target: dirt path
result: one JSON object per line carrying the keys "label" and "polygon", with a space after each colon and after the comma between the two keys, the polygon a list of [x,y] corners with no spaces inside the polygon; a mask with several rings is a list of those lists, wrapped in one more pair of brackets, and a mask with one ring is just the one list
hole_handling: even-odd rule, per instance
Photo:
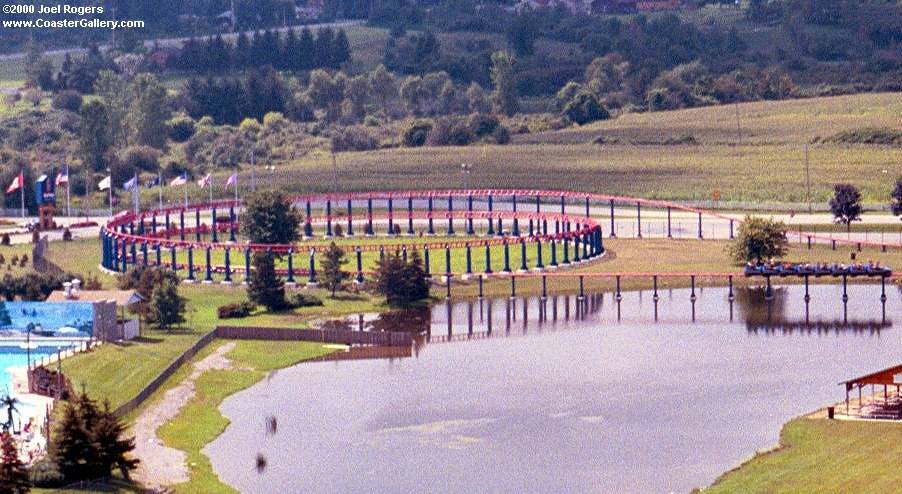
{"label": "dirt path", "polygon": [[205,372],[209,370],[231,368],[231,363],[225,355],[235,347],[235,342],[229,342],[216,349],[213,354],[194,364],[192,372],[187,378],[165,393],[161,400],[144,410],[135,421],[133,428],[136,446],[133,454],[142,461],[133,475],[135,479],[149,489],[161,490],[166,486],[188,481],[188,470],[186,462],[186,455],[183,451],[166,446],[156,435],[156,430],[173,419],[195,394],[195,381]]}

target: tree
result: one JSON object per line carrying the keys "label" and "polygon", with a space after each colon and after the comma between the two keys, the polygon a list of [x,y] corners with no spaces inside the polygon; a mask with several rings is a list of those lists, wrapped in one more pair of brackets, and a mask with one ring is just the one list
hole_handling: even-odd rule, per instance
{"label": "tree", "polygon": [[326,119],[329,121],[335,121],[340,113],[340,108],[344,95],[346,77],[340,72],[333,78],[327,71],[317,69],[311,72],[308,88],[306,94],[309,99],[315,104],[317,108],[323,108],[326,112]]}
{"label": "tree", "polygon": [[81,154],[85,164],[95,171],[102,171],[106,166],[108,152],[113,143],[113,138],[110,125],[111,125],[107,106],[101,101],[94,100],[82,105],[81,113],[82,122],[79,142]]}
{"label": "tree", "polygon": [[128,122],[131,132],[131,141],[137,144],[158,148],[165,146],[168,130],[166,123],[170,116],[166,95],[166,89],[155,76],[148,74],[142,74],[137,76],[132,84],[131,94],[133,98],[128,116]]}
{"label": "tree", "polygon": [[764,218],[747,216],[739,226],[737,237],[732,244],[728,247],[728,251],[736,262],[745,262],[757,260],[763,260],[773,257],[778,258],[784,256],[788,245],[785,223]]}
{"label": "tree", "polygon": [[97,450],[98,469],[108,474],[117,466],[125,479],[129,479],[129,472],[137,467],[139,460],[128,456],[135,449],[135,441],[133,437],[125,437],[126,430],[124,425],[110,410],[109,403],[105,401],[103,407],[99,412],[97,419],[91,432],[92,443]]}
{"label": "tree", "polygon": [[242,234],[246,236],[252,243],[273,244],[288,244],[297,240],[299,236],[298,227],[302,219],[301,215],[280,191],[259,191],[246,196],[244,210],[241,214],[240,221]]}
{"label": "tree", "polygon": [[33,43],[29,43],[25,58],[25,67],[26,81],[27,85],[39,88],[46,91],[53,89],[53,65],[49,59],[45,57],[43,52],[37,44]]}
{"label": "tree", "polygon": [[514,74],[514,60],[512,56],[506,52],[502,51],[498,51],[491,55],[491,78],[495,87],[492,96],[494,106],[497,111],[506,115],[510,116],[517,112],[519,108],[518,96]]}
{"label": "tree", "polygon": [[271,252],[254,252],[252,260],[252,270],[248,283],[247,291],[249,300],[265,307],[270,311],[284,310],[287,306],[285,295],[284,283],[281,278],[277,276],[275,270],[274,257]]}
{"label": "tree", "polygon": [[56,430],[52,451],[60,472],[67,481],[74,481],[95,478],[96,452],[92,444],[89,432],[89,425],[85,422],[85,417],[80,405],[81,400],[77,399],[67,404],[64,410],[62,419]]}
{"label": "tree", "polygon": [[12,429],[14,424],[13,419],[13,413],[18,411],[17,405],[21,404],[18,399],[7,393],[0,401],[0,406],[6,407],[7,417],[7,421],[3,425],[3,430],[6,431]]}
{"label": "tree", "polygon": [[594,94],[587,91],[580,91],[564,106],[563,113],[569,120],[578,124],[583,125],[594,121],[607,119],[611,117],[606,109],[600,104]]}
{"label": "tree", "polygon": [[834,187],[834,196],[829,202],[830,208],[833,215],[835,223],[845,224],[847,228],[847,233],[850,232],[851,222],[856,221],[860,221],[862,212],[861,199],[861,195],[858,189],[854,186],[850,184],[836,184]]}
{"label": "tree", "polygon": [[412,251],[407,262],[396,252],[388,255],[378,261],[375,276],[376,291],[385,297],[389,305],[394,307],[405,306],[427,298],[429,294],[429,287],[422,261],[417,251]]}
{"label": "tree", "polygon": [[341,269],[342,266],[348,262],[344,250],[339,248],[333,241],[324,254],[321,263],[321,268],[320,279],[326,288],[330,290],[333,298],[337,290],[341,288],[343,282],[350,277],[350,273]]}
{"label": "tree", "polygon": [[0,463],[0,492],[11,494],[23,494],[28,492],[31,486],[28,471],[24,463],[20,460],[19,453],[12,435],[8,431],[4,431],[0,436],[0,450],[2,450],[2,463]]}
{"label": "tree", "polygon": [[491,104],[490,104],[483,88],[477,82],[471,82],[466,91],[466,96],[468,108],[471,113],[487,113],[491,111]]}
{"label": "tree", "polygon": [[149,306],[148,320],[156,325],[161,329],[166,329],[170,328],[174,325],[185,322],[184,314],[186,307],[186,299],[178,293],[179,282],[166,276],[153,290]]}
{"label": "tree", "polygon": [[507,41],[509,46],[517,56],[524,57],[533,55],[534,51],[534,44],[538,36],[537,21],[538,20],[526,15],[517,15],[510,23],[507,29],[506,34]]}
{"label": "tree", "polygon": [[365,75],[359,75],[349,79],[344,90],[345,99],[350,102],[350,111],[355,120],[358,120],[364,116],[365,112],[365,107],[373,90],[368,77]]}
{"label": "tree", "polygon": [[898,177],[895,187],[891,195],[891,209],[893,214],[897,216],[902,216],[902,177]]}
{"label": "tree", "polygon": [[369,82],[374,96],[379,102],[381,109],[387,118],[390,118],[390,110],[389,105],[392,100],[397,97],[397,90],[395,77],[388,71],[384,65],[381,64],[369,74]]}

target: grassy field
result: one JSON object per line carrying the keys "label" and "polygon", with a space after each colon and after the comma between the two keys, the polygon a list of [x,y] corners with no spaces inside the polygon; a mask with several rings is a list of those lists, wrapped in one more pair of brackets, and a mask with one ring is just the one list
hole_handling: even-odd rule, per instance
{"label": "grassy field", "polygon": [[[8,274],[16,276],[32,271],[32,244],[15,244],[7,246],[0,246],[0,255],[3,261],[0,265],[0,276]],[[23,255],[28,257],[28,261],[23,268],[20,262],[13,266],[12,261],[14,257],[21,259]]]}
{"label": "grassy field", "polygon": [[[237,341],[234,349],[227,354],[233,368],[226,370],[210,370],[201,375],[196,382],[196,394],[174,419],[158,430],[159,437],[168,445],[187,452],[190,469],[190,481],[172,487],[177,493],[212,493],[235,492],[230,487],[220,482],[212,469],[209,459],[200,450],[217,437],[229,424],[228,420],[219,413],[218,406],[227,397],[258,382],[270,371],[289,366],[301,361],[322,356],[332,351],[317,343],[291,342]],[[199,360],[224,342],[217,341],[207,347],[203,355],[198,355],[195,360]]]}
{"label": "grassy field", "polygon": [[799,418],[786,424],[781,434],[781,447],[775,451],[758,455],[748,462],[721,477],[706,493],[811,493],[836,492],[877,493],[897,492],[899,487],[899,460],[902,456],[902,426],[891,423],[857,422]]}

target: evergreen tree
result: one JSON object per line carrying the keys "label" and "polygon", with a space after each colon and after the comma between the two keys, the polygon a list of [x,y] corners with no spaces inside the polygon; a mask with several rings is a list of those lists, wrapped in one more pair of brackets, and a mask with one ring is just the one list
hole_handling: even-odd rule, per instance
{"label": "evergreen tree", "polygon": [[329,67],[331,64],[333,47],[334,31],[330,28],[322,28],[317,33],[313,48],[313,67]]}
{"label": "evergreen tree", "polygon": [[81,129],[79,142],[80,146],[80,153],[85,164],[95,171],[103,170],[107,162],[107,153],[113,143],[108,107],[101,101],[94,100],[84,104],[80,112],[82,119]]}
{"label": "evergreen tree", "polygon": [[234,51],[232,53],[232,67],[244,69],[249,65],[251,47],[250,42],[245,32],[241,31],[238,35]]}
{"label": "evergreen tree", "polygon": [[298,44],[298,51],[292,54],[295,58],[295,67],[299,70],[309,70],[314,68],[314,56],[315,42],[311,31],[306,27],[301,31],[301,35]]}
{"label": "evergreen tree", "polygon": [[414,250],[409,256],[409,260],[405,263],[401,256],[397,253],[388,254],[377,262],[375,277],[376,291],[385,297],[389,305],[394,307],[405,306],[426,298],[429,294],[429,287],[422,261],[418,253]]}
{"label": "evergreen tree", "polygon": [[343,282],[350,277],[350,273],[341,269],[342,266],[348,262],[345,251],[332,242],[327,250],[323,255],[323,259],[321,262],[321,268],[320,279],[326,288],[330,290],[333,298],[337,290],[341,288]]}
{"label": "evergreen tree", "polygon": [[252,243],[283,244],[291,243],[297,240],[299,235],[298,228],[301,221],[301,215],[280,191],[259,191],[246,197],[244,210],[241,215],[240,221],[242,234],[248,238]]}
{"label": "evergreen tree", "polygon": [[2,450],[2,463],[0,463],[0,493],[17,494],[23,494],[28,492],[31,486],[28,471],[25,465],[19,458],[19,453],[12,435],[7,430],[0,434],[0,450]]}
{"label": "evergreen tree", "polygon": [[133,81],[131,93],[133,97],[128,118],[133,143],[161,149],[165,144],[168,130],[166,123],[171,116],[167,102],[166,89],[155,76],[148,74],[140,74]]}
{"label": "evergreen tree", "polygon": [[97,450],[98,469],[105,473],[112,472],[113,468],[118,467],[124,479],[129,479],[129,472],[137,467],[139,460],[128,456],[135,448],[134,438],[125,437],[125,425],[111,412],[108,402],[104,402],[103,409],[99,413],[91,432],[92,443]]}
{"label": "evergreen tree", "polygon": [[339,68],[344,63],[350,61],[351,57],[350,43],[345,32],[342,28],[335,37],[330,54],[330,67]]}
{"label": "evergreen tree", "polygon": [[284,284],[281,278],[276,275],[273,254],[269,252],[256,252],[253,256],[252,263],[253,269],[250,275],[247,291],[249,300],[265,307],[270,311],[284,310],[287,306],[285,295]]}
{"label": "evergreen tree", "polygon": [[395,77],[387,70],[385,66],[380,64],[377,68],[370,73],[369,82],[374,96],[379,102],[381,108],[386,117],[390,117],[389,103],[397,97],[397,90]]}
{"label": "evergreen tree", "polygon": [[186,307],[186,299],[178,293],[179,282],[165,277],[160,284],[154,288],[151,298],[149,308],[148,320],[162,329],[167,329],[172,327],[173,325],[185,322],[184,314]]}
{"label": "evergreen tree", "polygon": [[60,472],[67,481],[74,481],[95,478],[93,468],[96,464],[96,453],[91,441],[90,435],[84,418],[80,412],[79,400],[66,404],[62,419],[57,429],[52,451]]}

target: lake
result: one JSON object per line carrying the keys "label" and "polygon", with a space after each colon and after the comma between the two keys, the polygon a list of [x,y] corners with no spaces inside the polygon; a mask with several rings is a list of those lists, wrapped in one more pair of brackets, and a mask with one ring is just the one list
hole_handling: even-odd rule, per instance
{"label": "lake", "polygon": [[[841,302],[841,286],[811,286],[812,302],[806,306],[801,285],[777,290],[775,300],[767,301],[760,290],[737,290],[735,303],[729,304],[726,288],[702,288],[694,305],[687,290],[662,290],[656,305],[650,292],[626,292],[618,305],[611,294],[593,295],[580,304],[574,296],[551,298],[543,303],[537,298],[439,304],[424,313],[396,314],[381,318],[363,317],[363,329],[412,326],[428,332],[408,357],[380,358],[374,351],[336,355],[337,360],[304,363],[277,372],[256,385],[225,400],[220,409],[232,424],[205,449],[219,478],[243,492],[685,492],[705,485],[755,452],[776,445],[781,425],[791,418],[838,401],[845,395],[838,381],[902,362],[902,332],[894,321],[902,318],[899,289],[889,288],[887,305],[881,307],[879,286],[851,285],[847,307]],[[277,418],[277,433],[267,433],[267,417]],[[256,469],[258,455],[266,459],[266,468]]]}

